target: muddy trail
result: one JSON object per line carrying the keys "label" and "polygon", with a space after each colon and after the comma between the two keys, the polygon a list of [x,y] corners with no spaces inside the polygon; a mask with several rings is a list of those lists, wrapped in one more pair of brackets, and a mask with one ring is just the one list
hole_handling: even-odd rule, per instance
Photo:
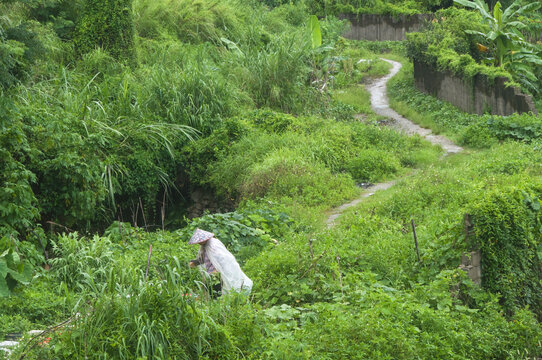
{"label": "muddy trail", "polygon": [[[441,146],[445,152],[445,155],[461,152],[463,148],[455,144],[449,139],[443,136],[434,134],[429,129],[423,128],[397,113],[389,105],[389,101],[387,95],[387,82],[398,73],[402,66],[402,64],[398,62],[386,59],[381,59],[393,65],[390,72],[384,76],[375,80],[366,86],[367,91],[371,94],[371,107],[376,114],[387,117],[390,121],[390,126],[407,135],[419,135],[433,144]],[[365,192],[359,197],[332,210],[326,221],[328,228],[334,227],[336,221],[345,210],[358,204],[375,193],[375,192],[388,189],[394,185],[397,181],[389,181],[391,182],[378,183],[365,188]]]}

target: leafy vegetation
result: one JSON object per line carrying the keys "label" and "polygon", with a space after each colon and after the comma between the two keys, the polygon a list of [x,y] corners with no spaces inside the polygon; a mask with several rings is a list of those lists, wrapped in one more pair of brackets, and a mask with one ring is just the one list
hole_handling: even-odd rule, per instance
{"label": "leafy vegetation", "polygon": [[[45,2],[9,1],[0,3],[0,270],[0,337],[21,335],[21,345],[7,358],[54,359],[242,359],[433,358],[473,359],[542,357],[542,328],[540,324],[540,272],[541,118],[531,115],[503,117],[469,115],[414,90],[409,64],[388,88],[395,107],[416,120],[445,133],[469,147],[464,154],[442,157],[442,150],[418,136],[409,137],[392,130],[385,119],[373,113],[363,83],[387,73],[390,65],[380,59],[381,53],[404,62],[405,44],[352,42],[339,37],[345,23],[333,17],[312,17],[347,6],[357,9],[431,9],[448,5],[441,2],[319,2],[172,0],[122,2],[53,0]],[[211,231],[230,249],[254,284],[251,295],[231,294],[214,299],[213,280],[187,265],[199,249],[186,243],[196,227]],[[468,30],[480,16],[463,10],[446,10],[422,37],[433,39],[446,34],[449,48],[470,50]],[[392,189],[377,193],[345,212],[331,229],[324,224],[331,208],[359,197],[365,184],[391,180],[398,182]],[[459,267],[463,252],[482,251],[483,270],[482,287],[475,285]],[[416,254],[410,220],[415,221],[420,259]],[[472,230],[465,232],[465,213],[472,219]],[[46,331],[34,338],[26,332],[37,329]],[[103,33],[102,23],[117,30]],[[188,219],[192,207],[200,212]]]}
{"label": "leafy vegetation", "polygon": [[322,1],[310,0],[306,2],[312,12],[322,16],[345,14],[387,14],[396,16],[403,15],[409,15],[430,13],[439,9],[451,6],[453,2],[446,0],[410,0],[406,1],[392,0],[378,0],[374,1],[360,0],[330,0]]}
{"label": "leafy vegetation", "polygon": [[449,70],[465,78],[470,78],[478,74],[483,74],[492,79],[499,76],[505,77],[518,84],[527,91],[536,95],[540,87],[539,80],[535,74],[542,62],[539,56],[540,46],[525,41],[520,31],[528,26],[521,21],[521,17],[526,12],[537,9],[540,3],[536,2],[520,7],[519,0],[503,11],[499,2],[495,7],[491,15],[486,4],[479,0],[475,2],[459,0],[457,3],[479,10],[479,14],[452,8],[435,12],[435,18],[422,32],[409,34],[407,46],[409,58],[434,66],[441,70]]}
{"label": "leafy vegetation", "polygon": [[530,143],[537,142],[541,137],[541,120],[539,116],[528,114],[516,114],[505,117],[501,116],[485,115],[480,116],[463,112],[446,102],[422,93],[415,88],[411,65],[407,65],[401,70],[400,74],[390,81],[388,89],[393,107],[399,112],[416,122],[437,132],[441,132],[454,139],[461,144],[476,148],[487,148],[500,141],[512,140]]}

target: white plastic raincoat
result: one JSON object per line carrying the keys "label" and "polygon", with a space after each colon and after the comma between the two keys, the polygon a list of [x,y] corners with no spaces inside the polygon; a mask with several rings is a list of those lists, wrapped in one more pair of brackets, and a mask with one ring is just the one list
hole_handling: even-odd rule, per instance
{"label": "white plastic raincoat", "polygon": [[[222,288],[222,293],[226,294],[232,291],[240,292],[248,295],[251,291],[253,284],[252,280],[244,274],[234,256],[230,253],[222,242],[214,237],[214,234],[206,232],[197,228],[190,242],[191,243],[200,243],[200,254],[198,254],[198,258],[204,258],[202,252],[205,252],[210,261],[216,270],[221,274]],[[204,241],[198,239],[204,239],[209,239]],[[192,239],[197,239],[200,241],[195,241]]]}

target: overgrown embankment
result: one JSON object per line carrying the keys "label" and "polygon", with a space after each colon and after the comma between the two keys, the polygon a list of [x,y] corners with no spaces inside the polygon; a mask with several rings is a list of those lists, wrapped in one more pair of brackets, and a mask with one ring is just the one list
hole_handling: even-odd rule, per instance
{"label": "overgrown embankment", "polygon": [[[133,3],[135,34],[133,63],[112,52],[97,34],[95,39],[102,48],[86,54],[72,50],[73,40],[96,29],[78,18],[62,0],[45,9],[17,1],[6,4],[17,21],[0,20],[3,27],[25,23],[65,52],[47,52],[49,58],[25,58],[23,74],[7,65],[15,80],[4,88],[0,143],[8,161],[0,178],[5,185],[0,196],[4,236],[0,243],[0,296],[0,321],[0,336],[22,334],[31,329],[49,329],[32,340],[26,336],[10,358],[93,358],[193,359],[436,358],[478,359],[541,356],[542,328],[536,317],[539,290],[535,284],[540,196],[540,159],[538,140],[521,141],[507,133],[503,139],[483,129],[485,149],[441,158],[442,150],[418,136],[407,137],[384,125],[390,122],[371,110],[368,93],[357,82],[386,74],[390,66],[374,50],[398,45],[348,42],[338,38],[342,23],[331,18],[305,27],[308,14],[302,5],[288,4],[271,9],[252,3],[179,0]],[[186,242],[196,226],[213,231],[236,257],[255,285],[250,298],[234,295],[213,299],[208,290],[213,284],[187,265],[198,251]],[[235,211],[185,220],[170,209],[178,200],[176,191],[187,194],[192,186],[209,189],[237,206]],[[484,289],[477,286],[458,267],[461,254],[476,245],[494,255],[485,264],[493,270]],[[392,180],[399,180],[391,190],[380,192],[346,212],[331,230],[323,222],[330,207],[355,199],[362,192],[355,184]],[[470,128],[462,113],[442,118],[450,134]],[[23,56],[13,35],[0,34],[3,46],[9,44],[12,57]],[[67,233],[42,233],[36,223],[59,222]],[[473,217],[475,234],[465,234],[464,218],[467,213]],[[411,220],[415,221],[420,257],[418,261],[411,230]],[[395,84],[417,100],[419,95],[400,79]],[[526,288],[517,292],[508,281],[518,275]],[[524,261],[511,263],[506,255],[525,255]],[[25,21],[47,11],[40,24]],[[427,99],[429,105],[449,109]],[[505,249],[495,244],[514,244]]]}

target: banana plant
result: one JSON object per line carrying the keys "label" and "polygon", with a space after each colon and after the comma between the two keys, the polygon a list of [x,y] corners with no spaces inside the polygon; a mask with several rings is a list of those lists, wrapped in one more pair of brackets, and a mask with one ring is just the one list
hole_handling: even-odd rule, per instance
{"label": "banana plant", "polygon": [[308,24],[308,28],[310,33],[311,41],[311,45],[313,50],[321,46],[322,44],[321,30],[320,26],[319,21],[316,15],[311,15],[309,18]]}
{"label": "banana plant", "polygon": [[535,94],[539,92],[540,90],[538,82],[539,80],[533,71],[533,67],[542,66],[542,57],[533,49],[523,48],[517,51],[512,51],[503,64],[504,68],[513,75],[515,80],[519,82],[523,87],[528,89],[531,93]]}
{"label": "banana plant", "polygon": [[330,45],[323,46],[320,23],[316,15],[310,15],[307,25],[308,31],[310,38],[310,43],[312,50],[312,65],[313,73],[311,81],[322,93],[327,89],[330,78],[330,72],[334,65],[333,58],[329,55],[333,52],[334,47]]}
{"label": "banana plant", "polygon": [[519,0],[517,0],[503,11],[501,3],[497,1],[491,14],[486,3],[482,0],[454,0],[455,3],[477,10],[482,16],[484,20],[489,26],[489,31],[485,33],[477,31],[467,31],[467,33],[480,36],[493,46],[495,53],[493,60],[495,66],[502,66],[506,61],[506,57],[510,56],[514,52],[522,51],[522,49],[528,47],[528,44],[519,30],[524,29],[528,26],[521,21],[520,22],[519,17],[534,11],[541,7],[542,3],[538,1],[533,2],[522,7]]}

